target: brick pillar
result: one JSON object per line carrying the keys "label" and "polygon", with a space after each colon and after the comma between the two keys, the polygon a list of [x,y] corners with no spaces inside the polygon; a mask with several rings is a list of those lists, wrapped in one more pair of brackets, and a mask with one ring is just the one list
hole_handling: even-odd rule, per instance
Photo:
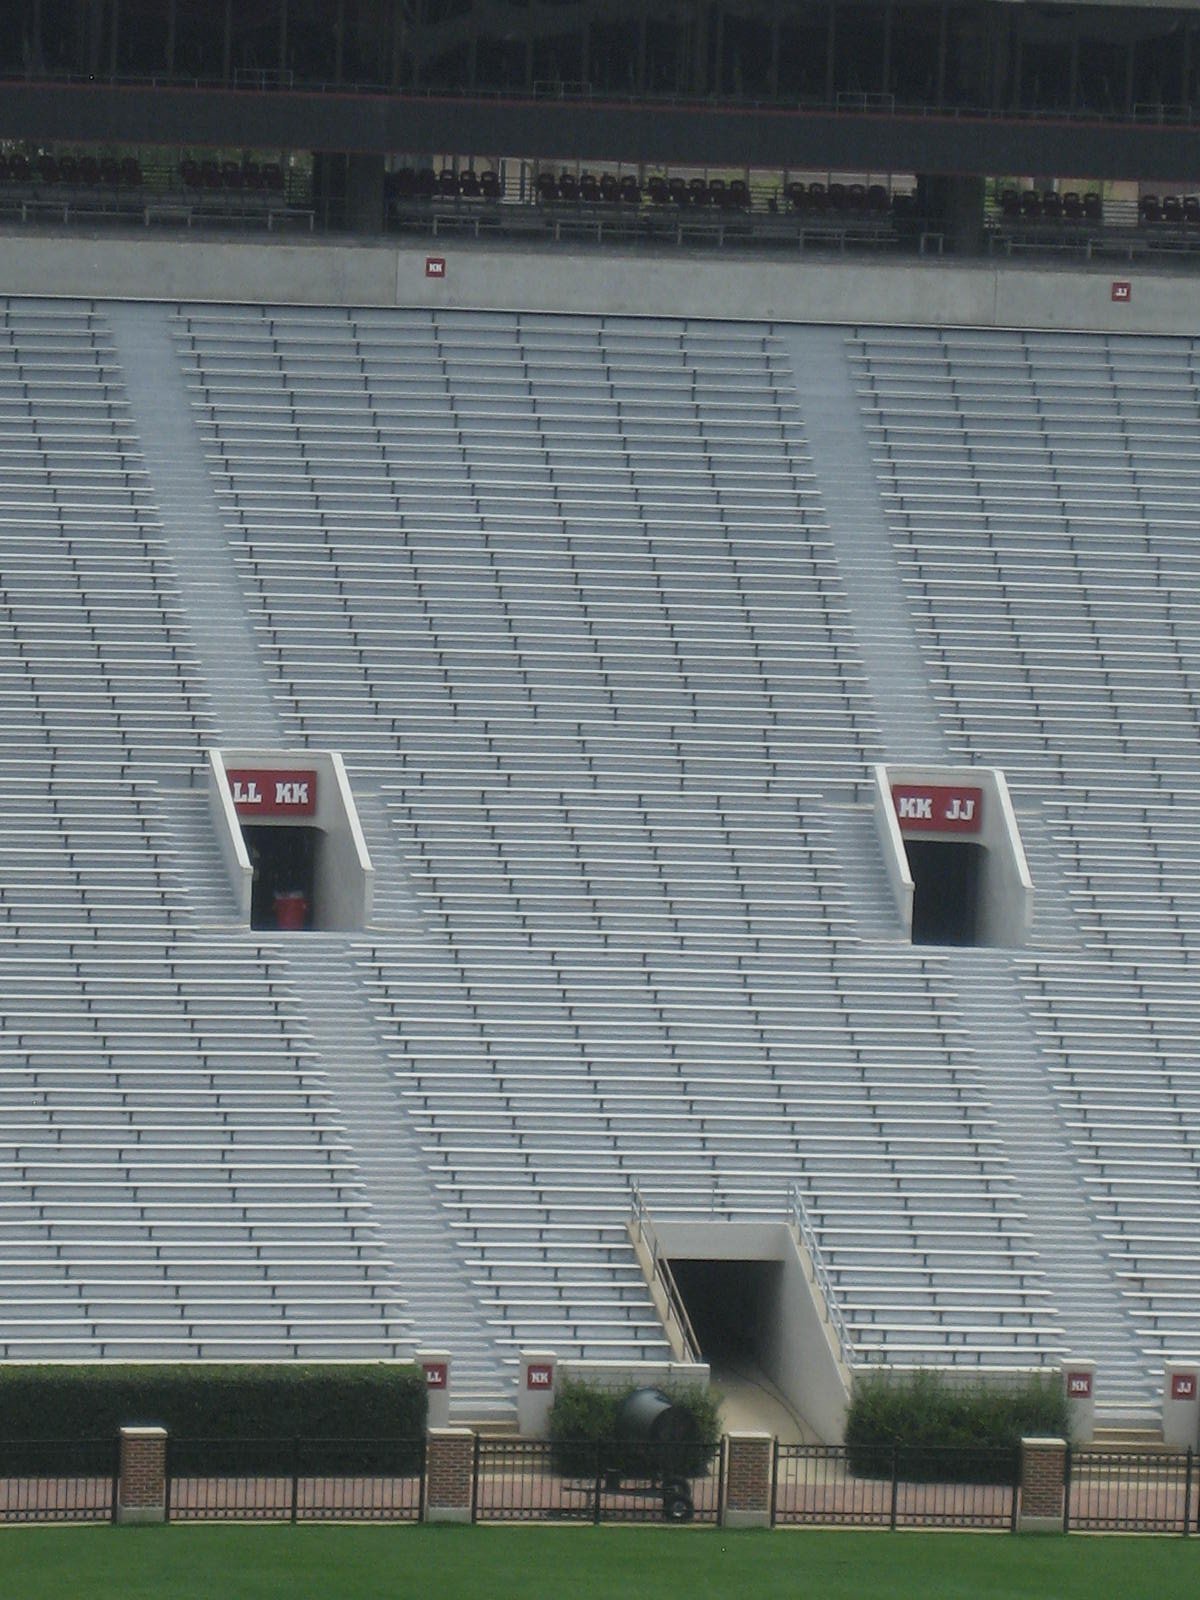
{"label": "brick pillar", "polygon": [[771,1522],[771,1501],[773,1454],[773,1442],[771,1434],[744,1432],[727,1435],[727,1459],[723,1525],[732,1528],[769,1527]]}
{"label": "brick pillar", "polygon": [[425,1519],[430,1522],[471,1522],[473,1505],[475,1435],[469,1428],[431,1428],[427,1434]]}
{"label": "brick pillar", "polygon": [[1022,1532],[1061,1532],[1063,1528],[1066,1479],[1066,1441],[1060,1438],[1031,1437],[1021,1439],[1021,1482],[1018,1530]]}
{"label": "brick pillar", "polygon": [[167,1432],[163,1427],[121,1427],[117,1519],[120,1523],[162,1523],[166,1514],[166,1456]]}

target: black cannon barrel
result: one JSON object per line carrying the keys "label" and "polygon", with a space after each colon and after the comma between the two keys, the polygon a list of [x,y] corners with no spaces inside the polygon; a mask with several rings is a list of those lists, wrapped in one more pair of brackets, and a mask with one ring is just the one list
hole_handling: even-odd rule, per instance
{"label": "black cannon barrel", "polygon": [[634,1391],[625,1398],[618,1410],[616,1436],[623,1441],[659,1445],[690,1445],[699,1442],[699,1430],[692,1411],[675,1403],[660,1388],[644,1387]]}

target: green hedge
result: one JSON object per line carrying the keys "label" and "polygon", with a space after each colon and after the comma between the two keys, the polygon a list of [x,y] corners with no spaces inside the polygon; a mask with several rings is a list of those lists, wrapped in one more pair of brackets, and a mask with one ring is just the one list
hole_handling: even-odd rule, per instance
{"label": "green hedge", "polygon": [[895,1469],[907,1481],[1012,1482],[1022,1435],[1067,1437],[1069,1410],[1059,1375],[1032,1375],[1013,1387],[1000,1388],[978,1383],[947,1382],[938,1372],[918,1371],[901,1378],[875,1373],[857,1381],[847,1420],[846,1433],[850,1472],[863,1477],[890,1477]]}
{"label": "green hedge", "polygon": [[555,1469],[567,1477],[595,1477],[598,1473],[608,1477],[665,1479],[677,1476],[697,1476],[707,1471],[721,1436],[719,1398],[712,1390],[683,1385],[657,1385],[672,1403],[691,1414],[695,1435],[693,1443],[655,1446],[617,1438],[617,1417],[624,1399],[645,1385],[633,1383],[614,1390],[567,1378],[560,1384],[548,1419]]}
{"label": "green hedge", "polygon": [[292,1471],[296,1439],[307,1441],[306,1458],[315,1470],[358,1457],[340,1441],[357,1440],[378,1459],[383,1441],[416,1440],[424,1434],[427,1399],[423,1374],[415,1365],[389,1363],[141,1364],[0,1365],[0,1468],[18,1458],[21,1442],[113,1438],[122,1425],[162,1425],[172,1438],[172,1466],[179,1471],[212,1470],[239,1455],[262,1470]]}

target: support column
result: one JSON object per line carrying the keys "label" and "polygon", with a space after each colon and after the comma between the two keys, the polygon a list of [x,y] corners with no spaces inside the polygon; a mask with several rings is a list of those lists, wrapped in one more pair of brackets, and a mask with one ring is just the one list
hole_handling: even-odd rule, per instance
{"label": "support column", "polygon": [[383,231],[385,161],[383,156],[364,154],[350,154],[346,159],[346,184],[345,197],[347,230],[355,233],[378,234]]}
{"label": "support column", "polygon": [[1066,1484],[1066,1441],[1060,1438],[1030,1437],[1021,1439],[1021,1480],[1018,1531],[1059,1533],[1063,1531]]}
{"label": "support column", "polygon": [[723,1525],[732,1528],[765,1528],[771,1525],[773,1439],[768,1433],[744,1432],[727,1435],[727,1459]]}
{"label": "support column", "polygon": [[167,1430],[161,1426],[121,1427],[120,1444],[117,1521],[130,1524],[163,1523],[166,1515],[166,1460]]}
{"label": "support column", "polygon": [[1063,1376],[1070,1420],[1070,1438],[1073,1445],[1091,1444],[1094,1436],[1095,1418],[1095,1382],[1096,1362],[1084,1360],[1073,1360],[1064,1364]]}
{"label": "support column", "polygon": [[419,1351],[416,1357],[425,1377],[427,1400],[426,1429],[443,1429],[449,1426],[451,1381],[451,1352],[440,1350]]}
{"label": "support column", "polygon": [[1194,1450],[1200,1446],[1200,1361],[1168,1361],[1164,1367],[1163,1418],[1162,1427],[1164,1445],[1170,1448]]}
{"label": "support column", "polygon": [[468,1428],[431,1428],[427,1434],[425,1520],[429,1522],[470,1523],[473,1513],[475,1434]]}
{"label": "support column", "polygon": [[520,1375],[517,1401],[518,1411],[518,1432],[521,1438],[547,1438],[549,1430],[549,1415],[554,1403],[557,1377],[556,1353],[544,1350],[523,1350],[520,1354]]}
{"label": "support column", "polygon": [[973,176],[942,176],[918,175],[918,207],[931,228],[940,228],[957,255],[978,255],[983,249],[985,178]]}

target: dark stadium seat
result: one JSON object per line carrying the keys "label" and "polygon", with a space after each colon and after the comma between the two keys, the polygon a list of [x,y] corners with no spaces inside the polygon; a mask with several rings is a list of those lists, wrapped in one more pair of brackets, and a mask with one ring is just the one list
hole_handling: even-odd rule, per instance
{"label": "dark stadium seat", "polygon": [[1159,197],[1154,194],[1146,194],[1139,199],[1139,216],[1142,222],[1148,224],[1159,223],[1162,219],[1162,209]]}

